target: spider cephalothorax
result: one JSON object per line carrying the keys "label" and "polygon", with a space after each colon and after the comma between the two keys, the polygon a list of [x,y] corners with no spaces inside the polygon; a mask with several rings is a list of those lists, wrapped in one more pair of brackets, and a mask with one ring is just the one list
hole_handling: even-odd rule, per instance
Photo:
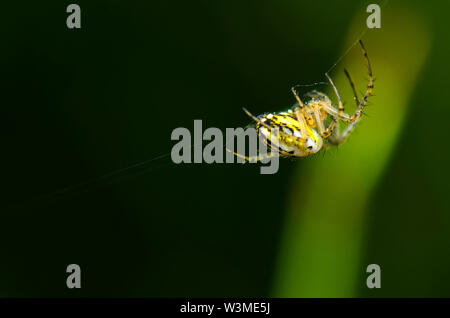
{"label": "spider cephalothorax", "polygon": [[[291,109],[286,112],[264,114],[256,117],[244,108],[245,113],[256,122],[256,130],[258,135],[271,151],[264,155],[249,157],[234,153],[248,161],[258,161],[272,156],[289,157],[305,157],[313,154],[331,145],[338,145],[346,139],[360,119],[368,98],[372,95],[373,87],[373,79],[371,66],[363,43],[359,41],[366,63],[369,75],[366,91],[361,100],[359,100],[354,84],[348,72],[344,70],[352,89],[357,107],[355,112],[352,116],[344,112],[344,107],[337,89],[330,76],[325,74],[333,89],[338,101],[338,107],[334,107],[327,95],[314,90],[306,95],[311,98],[306,104],[302,102],[294,87],[292,91],[297,101]],[[349,124],[339,133],[337,127],[340,120]]]}

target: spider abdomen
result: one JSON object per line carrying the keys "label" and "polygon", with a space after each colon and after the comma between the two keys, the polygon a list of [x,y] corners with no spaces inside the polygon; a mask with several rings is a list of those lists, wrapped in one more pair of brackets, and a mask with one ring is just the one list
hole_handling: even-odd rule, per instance
{"label": "spider abdomen", "polygon": [[[256,125],[257,132],[265,145],[272,151],[278,152],[280,156],[293,157],[303,157],[308,156],[317,152],[321,149],[323,143],[322,139],[315,129],[307,126],[306,135],[302,137],[300,125],[294,113],[288,112],[282,112],[280,113],[272,113],[261,115],[257,118],[262,122]],[[272,137],[273,129],[277,129],[280,132],[278,138]]]}

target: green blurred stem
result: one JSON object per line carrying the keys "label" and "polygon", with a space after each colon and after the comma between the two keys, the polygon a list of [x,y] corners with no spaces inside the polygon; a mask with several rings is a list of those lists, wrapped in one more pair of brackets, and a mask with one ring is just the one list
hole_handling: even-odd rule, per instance
{"label": "green blurred stem", "polygon": [[[422,20],[415,14],[387,6],[383,13],[383,25],[381,29],[367,32],[363,39],[369,54],[376,79],[374,92],[376,96],[370,99],[371,105],[366,108],[371,117],[364,117],[349,139],[336,150],[330,150],[323,156],[317,156],[309,160],[300,161],[302,172],[295,182],[280,253],[274,288],[274,297],[356,297],[358,279],[365,275],[367,264],[362,264],[361,252],[364,247],[367,211],[373,190],[384,171],[395,148],[407,113],[409,101],[429,48],[429,38]],[[363,90],[367,80],[367,72],[359,49],[356,45],[339,64],[350,70],[358,87]],[[335,70],[332,75],[338,88],[347,101],[346,106],[350,113],[354,108],[350,88],[341,68]],[[362,15],[357,17],[351,28],[347,47],[353,42],[362,28],[361,23],[366,17]]]}

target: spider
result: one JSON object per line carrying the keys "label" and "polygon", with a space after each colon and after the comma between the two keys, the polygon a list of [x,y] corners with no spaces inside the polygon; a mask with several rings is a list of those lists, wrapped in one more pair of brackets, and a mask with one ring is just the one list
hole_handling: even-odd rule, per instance
{"label": "spider", "polygon": [[[365,47],[360,39],[359,42],[369,75],[368,84],[365,92],[360,102],[353,82],[348,71],[344,69],[345,74],[351,86],[356,104],[356,110],[354,114],[350,115],[344,112],[344,106],[338,91],[330,76],[325,72],[326,77],[333,89],[338,101],[338,108],[334,107],[328,96],[315,90],[306,94],[310,99],[305,105],[298,95],[295,86],[291,89],[297,101],[292,108],[285,112],[263,114],[256,117],[250,113],[247,109],[243,108],[244,112],[256,122],[256,132],[263,142],[271,151],[267,154],[248,157],[234,152],[233,153],[249,162],[255,162],[275,156],[296,158],[309,156],[332,145],[338,145],[345,141],[360,120],[368,99],[373,93],[374,82],[370,63]],[[340,134],[337,129],[339,120],[349,123]]]}

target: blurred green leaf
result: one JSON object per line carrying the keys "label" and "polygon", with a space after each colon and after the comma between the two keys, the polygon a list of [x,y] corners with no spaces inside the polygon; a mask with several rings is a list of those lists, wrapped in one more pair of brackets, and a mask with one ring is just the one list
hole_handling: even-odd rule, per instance
{"label": "blurred green leaf", "polygon": [[[311,160],[299,162],[303,169],[298,175],[293,190],[280,253],[279,265],[275,283],[274,295],[282,297],[355,297],[357,279],[365,272],[367,264],[361,264],[361,250],[364,246],[366,223],[366,209],[370,202],[372,192],[389,161],[408,112],[408,103],[430,47],[430,40],[426,25],[419,14],[395,7],[387,6],[382,9],[382,28],[368,31],[363,38],[376,79],[374,93],[366,110],[367,115],[347,141],[336,149],[329,150],[323,157],[319,155]],[[343,67],[348,68],[359,90],[364,91],[367,80],[367,71],[359,48],[356,44],[345,58],[341,60],[331,74],[346,104],[346,111],[351,113],[355,108],[350,87],[342,71]],[[356,17],[350,29],[348,40],[344,48],[349,48],[365,27],[366,14],[361,14]]]}

